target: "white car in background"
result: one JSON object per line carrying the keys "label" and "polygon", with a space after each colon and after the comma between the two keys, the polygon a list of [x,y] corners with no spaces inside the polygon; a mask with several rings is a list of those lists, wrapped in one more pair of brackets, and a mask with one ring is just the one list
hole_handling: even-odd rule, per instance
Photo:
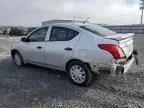
{"label": "white car in background", "polygon": [[38,28],[31,32],[28,36],[23,38],[19,41],[14,43],[11,47],[11,54],[14,61],[17,66],[22,66],[27,63],[30,63],[51,68],[56,69],[67,72],[69,77],[71,81],[78,85],[88,85],[92,81],[92,77],[94,73],[98,73],[102,70],[109,70],[113,76],[120,73],[125,73],[129,69],[133,63],[136,57],[137,52],[133,48],[133,33],[127,34],[117,34],[114,32],[104,28],[96,25],[87,24],[77,25],[79,24],[61,23],[51,24],[47,26]]}

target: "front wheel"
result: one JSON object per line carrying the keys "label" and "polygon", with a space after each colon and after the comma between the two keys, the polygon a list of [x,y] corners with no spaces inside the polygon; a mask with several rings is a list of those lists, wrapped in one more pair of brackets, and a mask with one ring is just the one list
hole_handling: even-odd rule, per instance
{"label": "front wheel", "polygon": [[19,54],[21,53],[15,52],[13,56],[13,59],[16,65],[19,66],[19,67],[24,65],[23,59],[21,55]]}
{"label": "front wheel", "polygon": [[87,65],[87,64],[84,63],[80,61],[75,61],[71,62],[68,66],[68,73],[69,77],[71,80],[73,82],[77,85],[84,86],[89,85],[92,80],[92,73],[90,69]]}

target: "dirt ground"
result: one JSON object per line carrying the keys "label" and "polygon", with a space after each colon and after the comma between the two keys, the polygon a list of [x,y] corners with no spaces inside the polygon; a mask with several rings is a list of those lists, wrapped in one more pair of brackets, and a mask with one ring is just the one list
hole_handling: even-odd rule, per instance
{"label": "dirt ground", "polygon": [[0,37],[0,108],[92,108],[143,108],[144,106],[144,56],[143,58],[144,52],[144,35],[135,35],[135,45],[137,48],[139,53],[140,65],[136,66],[135,64],[126,74],[116,76],[116,77],[112,78],[106,75],[97,77],[89,87],[79,87],[75,85],[71,84],[67,78],[65,73],[55,70],[29,65],[20,68],[16,67],[11,58],[9,49],[12,42],[20,39],[16,37],[10,38]]}

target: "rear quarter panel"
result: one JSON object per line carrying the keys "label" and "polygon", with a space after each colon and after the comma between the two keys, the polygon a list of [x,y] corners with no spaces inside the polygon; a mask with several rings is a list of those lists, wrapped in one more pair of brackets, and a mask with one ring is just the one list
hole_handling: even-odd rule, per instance
{"label": "rear quarter panel", "polygon": [[81,36],[74,51],[73,58],[75,58],[87,63],[92,64],[106,64],[113,60],[113,59],[112,55],[108,52],[100,49],[98,46],[100,44],[119,44],[114,40],[106,39],[106,38],[99,36],[96,35],[92,33],[88,32],[87,33],[84,29],[84,31],[82,31]]}

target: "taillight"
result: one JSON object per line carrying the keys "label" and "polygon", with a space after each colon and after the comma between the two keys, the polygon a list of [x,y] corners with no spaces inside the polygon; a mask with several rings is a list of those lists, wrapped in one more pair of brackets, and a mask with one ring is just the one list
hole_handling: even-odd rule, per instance
{"label": "taillight", "polygon": [[122,58],[126,58],[125,54],[121,48],[119,46],[111,44],[99,44],[98,46],[99,48],[107,51],[113,55],[111,56],[115,57],[113,58],[117,60]]}

